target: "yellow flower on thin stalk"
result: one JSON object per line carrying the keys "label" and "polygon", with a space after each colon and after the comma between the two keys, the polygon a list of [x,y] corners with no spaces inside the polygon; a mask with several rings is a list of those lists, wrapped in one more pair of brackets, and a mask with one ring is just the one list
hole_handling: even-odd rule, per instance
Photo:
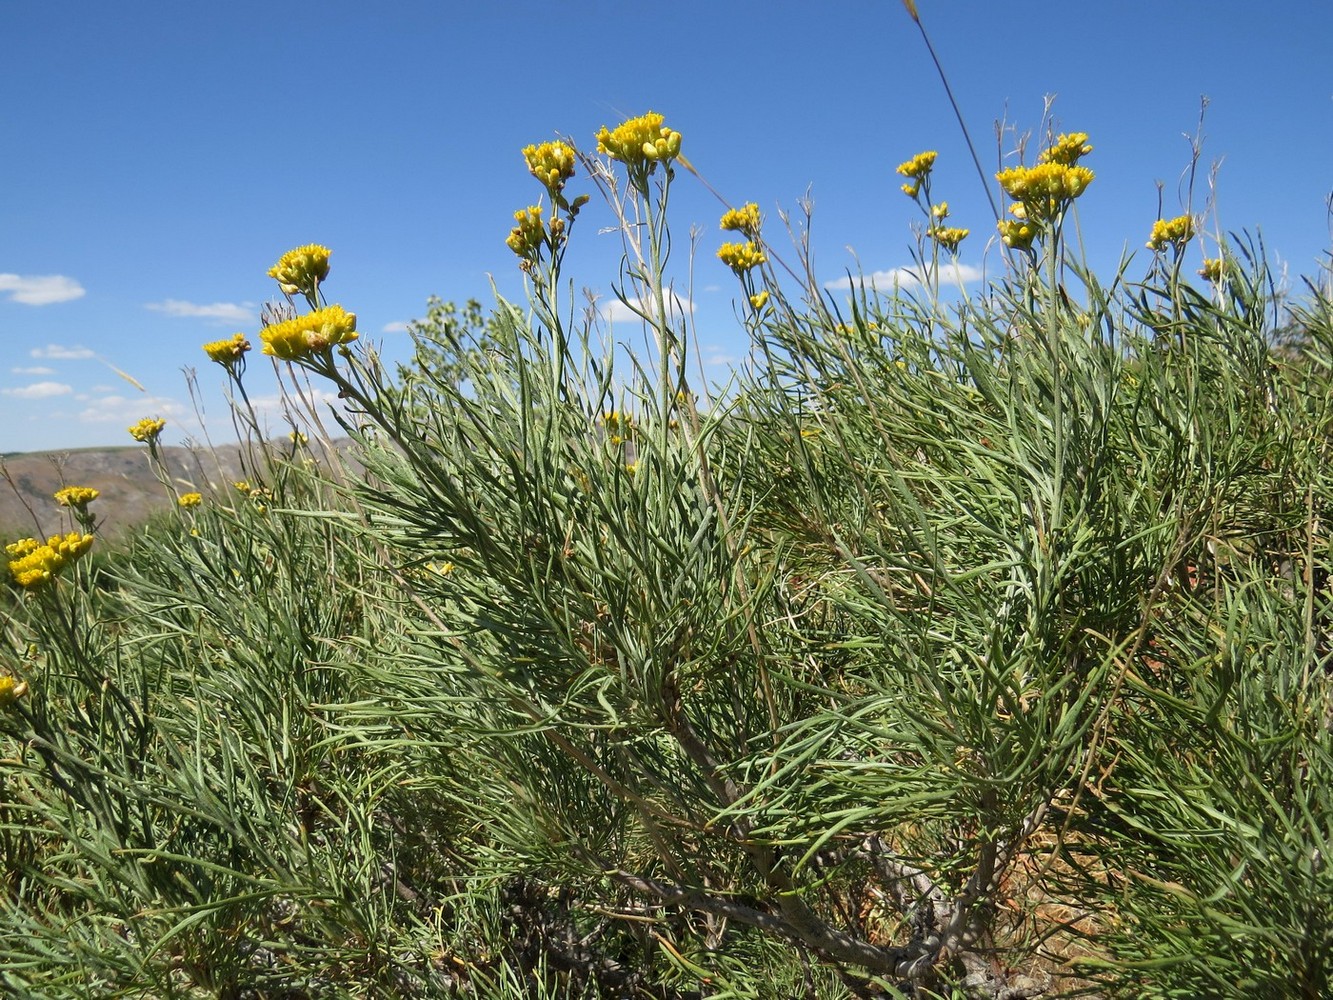
{"label": "yellow flower on thin stalk", "polygon": [[1224,274],[1224,262],[1222,258],[1209,258],[1204,260],[1198,274],[1207,281],[1213,284],[1217,284],[1221,282]]}
{"label": "yellow flower on thin stalk", "polygon": [[998,172],[995,176],[1007,194],[1021,204],[1022,218],[1038,223],[1055,220],[1072,201],[1082,195],[1095,177],[1092,171],[1084,167],[1048,162],[1032,167],[1018,166]]}
{"label": "yellow flower on thin stalk", "polygon": [[177,500],[179,507],[186,509],[197,507],[202,503],[202,495],[198,492],[187,492],[179,496]]}
{"label": "yellow flower on thin stalk", "polygon": [[546,241],[546,229],[542,219],[543,211],[542,206],[531,206],[513,213],[516,224],[506,239],[506,245],[518,256],[526,261],[532,260]]}
{"label": "yellow flower on thin stalk", "polygon": [[1038,158],[1038,163],[1054,163],[1069,166],[1075,165],[1081,157],[1087,155],[1093,151],[1093,147],[1087,144],[1088,134],[1084,132],[1061,134],[1053,145],[1041,153]]}
{"label": "yellow flower on thin stalk", "polygon": [[951,253],[956,253],[959,245],[970,233],[970,229],[954,227],[931,226],[927,231],[927,235],[940,245]]}
{"label": "yellow flower on thin stalk", "polygon": [[92,547],[93,535],[71,532],[64,535],[52,535],[44,544],[32,538],[24,539],[6,546],[6,552],[10,557],[8,568],[14,583],[26,589],[35,589],[50,581],[67,565],[82,557]]}
{"label": "yellow flower on thin stalk", "polygon": [[1180,249],[1193,238],[1195,231],[1194,223],[1191,215],[1185,214],[1169,220],[1157,219],[1152,228],[1151,234],[1146,246],[1156,252],[1160,252],[1168,246],[1173,246]]}
{"label": "yellow flower on thin stalk", "polygon": [[204,344],[202,348],[211,360],[224,366],[229,367],[240,361],[251,348],[251,344],[244,333],[237,333],[230,338]]}
{"label": "yellow flower on thin stalk", "polygon": [[770,295],[769,291],[766,289],[748,297],[753,310],[757,313],[762,311],[769,301]]}
{"label": "yellow flower on thin stalk", "polygon": [[101,492],[96,489],[87,487],[66,487],[54,492],[54,498],[61,506],[81,510],[85,510],[88,504],[99,497]]}
{"label": "yellow flower on thin stalk", "polygon": [[152,445],[156,443],[166,424],[165,419],[155,418],[144,418],[128,429],[129,433],[134,440]]}
{"label": "yellow flower on thin stalk", "polygon": [[574,149],[562,141],[556,141],[526,146],[522,151],[529,170],[548,190],[554,199],[562,189],[565,183],[575,172],[576,155]]}
{"label": "yellow flower on thin stalk", "polygon": [[260,338],[264,342],[263,353],[285,360],[300,360],[310,356],[326,353],[334,346],[349,343],[357,339],[355,314],[346,312],[341,306],[336,304],[267,327],[260,332]]}
{"label": "yellow flower on thin stalk", "polygon": [[308,244],[288,251],[282,255],[276,264],[268,270],[267,274],[278,282],[285,295],[301,294],[313,300],[319,285],[328,275],[330,268],[329,259],[331,252],[328,248],[317,244]]}
{"label": "yellow flower on thin stalk", "polygon": [[658,162],[667,163],[680,154],[681,134],[664,126],[664,115],[650,111],[643,115],[628,119],[613,130],[604,126],[597,134],[598,151],[626,164],[632,170],[639,169],[651,173]]}
{"label": "yellow flower on thin stalk", "polygon": [[730,209],[722,215],[720,225],[721,229],[728,231],[738,231],[752,239],[758,238],[761,227],[761,217],[758,205],[752,202],[744,204],[740,209]]}
{"label": "yellow flower on thin stalk", "polygon": [[738,275],[743,275],[754,268],[767,262],[767,257],[754,241],[743,243],[725,243],[717,251],[718,258]]}
{"label": "yellow flower on thin stalk", "polygon": [[919,181],[930,173],[937,158],[937,151],[926,151],[916,155],[896,168],[897,173],[906,177]]}
{"label": "yellow flower on thin stalk", "polygon": [[1002,241],[1007,246],[1013,249],[1026,250],[1030,248],[1038,233],[1038,229],[1032,224],[1022,218],[1010,220],[1000,220],[997,225]]}

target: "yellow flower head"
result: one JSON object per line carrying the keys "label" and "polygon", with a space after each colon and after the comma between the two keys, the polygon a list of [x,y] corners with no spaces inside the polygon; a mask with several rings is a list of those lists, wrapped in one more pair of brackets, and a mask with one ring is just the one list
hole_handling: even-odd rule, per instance
{"label": "yellow flower head", "polygon": [[919,184],[915,183],[906,183],[900,186],[904,194],[911,198],[916,198],[919,191]]}
{"label": "yellow flower head", "polygon": [[50,581],[68,564],[78,559],[89,550],[93,542],[93,535],[71,532],[65,535],[53,535],[44,544],[32,539],[25,539],[7,546],[6,553],[13,557],[8,563],[8,568],[15,583],[26,589],[37,588]]}
{"label": "yellow flower head", "polygon": [[767,260],[766,256],[754,241],[743,243],[727,243],[722,245],[717,252],[718,258],[738,275],[742,275],[757,266],[764,264]]}
{"label": "yellow flower head", "polygon": [[931,207],[931,214],[932,218],[938,221],[948,217],[949,213],[948,202],[939,202]]}
{"label": "yellow flower head", "polygon": [[203,349],[211,360],[225,366],[229,366],[242,359],[247,352],[251,349],[251,345],[244,333],[236,333],[233,337],[204,344]]}
{"label": "yellow flower head", "polygon": [[598,151],[624,163],[631,168],[645,168],[650,173],[659,161],[665,163],[680,154],[681,134],[663,126],[664,117],[660,114],[650,111],[644,115],[628,119],[612,131],[604,126],[597,134]]}
{"label": "yellow flower head", "polygon": [[43,544],[32,538],[26,538],[6,545],[6,554],[15,558],[22,558],[29,555]]}
{"label": "yellow flower head", "polygon": [[1182,247],[1191,240],[1195,232],[1192,216],[1182,215],[1169,220],[1156,220],[1152,228],[1150,238],[1146,246],[1156,252],[1160,252],[1168,246]]}
{"label": "yellow flower head", "polygon": [[240,480],[238,481],[234,481],[232,485],[237,491],[246,496],[250,495],[252,491],[252,487],[248,480]]}
{"label": "yellow flower head", "polygon": [[199,506],[202,502],[202,495],[198,492],[190,492],[179,495],[177,503],[182,508],[191,508]]}
{"label": "yellow flower head", "polygon": [[1038,159],[1038,163],[1054,163],[1069,166],[1075,165],[1081,157],[1092,153],[1093,147],[1087,144],[1088,134],[1083,132],[1061,134],[1053,145],[1041,153]]}
{"label": "yellow flower head", "polygon": [[322,245],[311,244],[298,247],[283,254],[275,265],[268,270],[268,276],[277,280],[284,294],[291,295],[297,293],[313,297],[318,286],[327,276],[330,270],[329,259],[331,251]]}
{"label": "yellow flower head", "polygon": [[561,141],[526,146],[522,152],[531,173],[554,195],[562,189],[565,183],[575,172],[576,155],[572,147]]}
{"label": "yellow flower head", "polygon": [[327,352],[334,346],[347,343],[357,339],[355,314],[346,312],[340,305],[332,305],[295,318],[271,325],[260,332],[260,338],[264,342],[263,353],[286,360],[297,360],[316,354]]}
{"label": "yellow flower head", "polygon": [[127,429],[131,436],[137,441],[144,443],[155,444],[166,424],[165,419],[145,418]]}
{"label": "yellow flower head", "polygon": [[749,297],[750,303],[755,312],[761,312],[768,302],[770,297],[769,291],[765,289]]}
{"label": "yellow flower head", "polygon": [[[899,174],[918,181],[929,174],[938,155],[936,151],[926,151],[916,155],[911,159],[899,165],[896,169]],[[913,197],[916,192],[912,192]]]}
{"label": "yellow flower head", "polygon": [[604,413],[603,420],[606,431],[608,443],[614,446],[619,445],[634,438],[637,433],[637,428],[632,414],[627,413],[617,410],[611,410]]}
{"label": "yellow flower head", "polygon": [[0,676],[0,709],[8,708],[28,691],[28,686],[26,682],[17,681],[13,676]]}
{"label": "yellow flower head", "polygon": [[757,203],[747,203],[738,209],[730,209],[721,216],[721,229],[729,231],[737,231],[753,239],[759,236],[761,225],[761,217]]}
{"label": "yellow flower head", "polygon": [[927,229],[927,235],[951,253],[955,253],[959,245],[969,234],[970,230],[965,228],[932,226]]}
{"label": "yellow flower head", "polygon": [[85,487],[65,487],[55,492],[54,499],[62,506],[78,509],[82,509],[99,496],[100,492],[96,489]]}
{"label": "yellow flower head", "polygon": [[1210,258],[1204,260],[1202,266],[1198,272],[1200,276],[1210,283],[1217,284],[1222,280],[1224,273],[1224,261],[1220,258]]}
{"label": "yellow flower head", "polygon": [[1083,167],[1054,162],[1046,162],[1030,168],[1021,166],[1007,169],[995,175],[1005,192],[1022,204],[1023,213],[1021,217],[1035,221],[1053,220],[1075,199],[1083,193],[1094,178],[1093,172]]}
{"label": "yellow flower head", "polygon": [[546,230],[542,219],[543,209],[539,206],[531,206],[515,213],[514,218],[517,224],[506,239],[506,244],[516,255],[525,260],[531,260],[546,242]]}
{"label": "yellow flower head", "polygon": [[1023,250],[1030,248],[1039,231],[1034,225],[1021,218],[1010,220],[1002,220],[997,223],[1001,238],[1005,245],[1011,248]]}

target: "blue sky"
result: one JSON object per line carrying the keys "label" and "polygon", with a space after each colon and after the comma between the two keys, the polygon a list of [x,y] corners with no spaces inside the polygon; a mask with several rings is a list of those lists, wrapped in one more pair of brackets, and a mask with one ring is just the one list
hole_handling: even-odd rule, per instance
{"label": "blue sky", "polygon": [[[230,437],[219,372],[198,347],[243,330],[257,340],[259,306],[277,294],[265,271],[288,247],[316,241],[334,249],[328,296],[358,314],[361,334],[393,356],[406,349],[402,323],[424,313],[428,295],[458,300],[523,294],[515,259],[503,243],[515,210],[539,199],[518,150],[561,133],[590,149],[597,129],[653,108],[684,136],[683,153],[730,202],[758,201],[776,238],[777,213],[812,195],[816,274],[833,283],[850,268],[878,273],[909,265],[916,208],[900,192],[894,166],[922,149],[939,149],[933,192],[951,203],[952,223],[973,228],[959,258],[968,269],[1000,265],[984,194],[920,35],[898,0],[766,0],[406,2],[283,5],[248,0],[49,4],[12,0],[0,6],[4,151],[0,165],[0,452],[132,444],[124,428],[144,416],[166,416],[170,443],[201,438],[181,369],[197,368],[210,436]],[[1014,148],[1016,132],[1038,129],[1049,94],[1059,130],[1090,132],[1097,178],[1080,203],[1079,223],[1093,263],[1107,269],[1127,249],[1138,254],[1130,273],[1147,269],[1145,241],[1162,195],[1164,216],[1183,211],[1181,179],[1205,94],[1203,177],[1215,162],[1221,229],[1261,231],[1274,264],[1295,278],[1316,273],[1331,246],[1326,200],[1333,189],[1333,4],[1309,0],[1053,4],[1020,0],[918,0],[919,8],[988,167]],[[685,281],[689,226],[702,227],[690,293],[703,361],[717,379],[746,351],[732,275],[715,259],[719,203],[683,171],[672,198],[678,276]],[[575,283],[609,298],[619,255],[609,209],[594,202],[580,219],[570,263]],[[246,380],[256,397],[273,395],[271,363],[254,353]],[[614,336],[636,342],[633,327],[619,322]],[[997,146],[995,122],[1012,126]]]}

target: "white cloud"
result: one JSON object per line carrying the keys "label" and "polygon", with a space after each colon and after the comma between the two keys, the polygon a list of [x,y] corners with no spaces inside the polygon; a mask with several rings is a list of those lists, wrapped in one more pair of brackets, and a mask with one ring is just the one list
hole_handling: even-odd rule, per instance
{"label": "white cloud", "polygon": [[254,305],[250,303],[225,303],[221,302],[204,305],[176,299],[166,299],[161,302],[145,304],[145,308],[175,317],[206,319],[218,325],[253,325],[257,319]]}
{"label": "white cloud", "polygon": [[90,349],[79,347],[72,348],[54,344],[50,344],[43,348],[35,348],[29,352],[31,357],[35,358],[57,360],[80,360],[94,358],[94,352]]}
{"label": "white cloud", "polygon": [[[599,307],[599,314],[603,320],[614,324],[619,322],[632,323],[641,323],[642,319],[635,308],[651,315],[653,310],[652,303],[637,298],[629,300],[629,304],[617,298]],[[695,308],[694,303],[671,292],[666,292],[668,319],[675,319],[686,313],[692,313]]]}
{"label": "white cloud", "polygon": [[55,369],[43,366],[31,366],[29,367],[15,367],[11,369],[11,373],[18,374],[35,376],[55,374]]}
{"label": "white cloud", "polygon": [[40,399],[69,394],[72,390],[71,386],[61,383],[45,381],[18,388],[10,388],[0,389],[0,393],[17,399]]}
{"label": "white cloud", "polygon": [[[899,267],[853,278],[846,276],[823,283],[826,290],[848,290],[862,282],[877,291],[890,292],[897,288],[908,289],[920,286],[922,270],[916,267]],[[982,278],[984,271],[972,265],[950,263],[942,266],[939,270],[938,282],[942,289]]]}
{"label": "white cloud", "polygon": [[140,395],[129,397],[113,394],[97,398],[77,414],[78,420],[85,423],[123,423],[127,426],[145,417],[180,418],[187,414],[187,408],[181,403],[171,398]]}
{"label": "white cloud", "polygon": [[11,301],[38,306],[69,301],[83,296],[87,293],[77,280],[62,275],[28,276],[6,273],[0,273],[0,293],[7,293]]}
{"label": "white cloud", "polygon": [[383,325],[381,332],[386,333],[402,333],[408,331],[409,327],[408,322],[396,321]]}

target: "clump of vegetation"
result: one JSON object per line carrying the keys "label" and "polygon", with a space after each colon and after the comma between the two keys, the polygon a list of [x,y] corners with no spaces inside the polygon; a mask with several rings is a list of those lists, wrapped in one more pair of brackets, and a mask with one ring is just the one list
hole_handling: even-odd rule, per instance
{"label": "clump of vegetation", "polygon": [[[652,112],[598,133],[596,154],[556,141],[522,151],[545,201],[518,211],[508,241],[528,281],[528,304],[431,308],[413,362],[389,373],[357,340],[355,314],[325,300],[330,250],[313,244],[288,252],[269,272],[287,299],[257,335],[265,354],[338,390],[337,433],[354,440],[353,475],[293,378],[291,448],[264,443],[244,390],[247,336],[205,345],[230,381],[247,452],[244,481],[179,494],[170,515],[89,570],[94,489],[66,491],[78,530],[46,545],[63,560],[33,569],[36,539],[10,546],[13,609],[0,648],[1,981],[8,996],[944,997],[1326,995],[1333,975],[1333,798],[1328,441],[1333,439],[1333,299],[1313,285],[1308,302],[1281,316],[1262,258],[1234,240],[1216,246],[1197,279],[1184,263],[1202,228],[1193,216],[1144,223],[1153,255],[1145,278],[1100,281],[1069,251],[1063,227],[1094,180],[1087,134],[1057,135],[1036,161],[997,176],[1013,203],[998,227],[1006,268],[980,295],[942,295],[938,278],[968,236],[931,189],[934,151],[898,168],[923,214],[920,297],[860,285],[841,303],[767,241],[757,204],[727,211],[719,260],[734,272],[757,363],[716,399],[689,374],[693,348],[670,288],[668,204],[683,138]],[[582,178],[617,213],[625,248],[621,300],[641,316],[656,347],[628,360],[561,301],[563,256],[588,195],[567,193]],[[159,420],[130,428],[156,463]]]}

